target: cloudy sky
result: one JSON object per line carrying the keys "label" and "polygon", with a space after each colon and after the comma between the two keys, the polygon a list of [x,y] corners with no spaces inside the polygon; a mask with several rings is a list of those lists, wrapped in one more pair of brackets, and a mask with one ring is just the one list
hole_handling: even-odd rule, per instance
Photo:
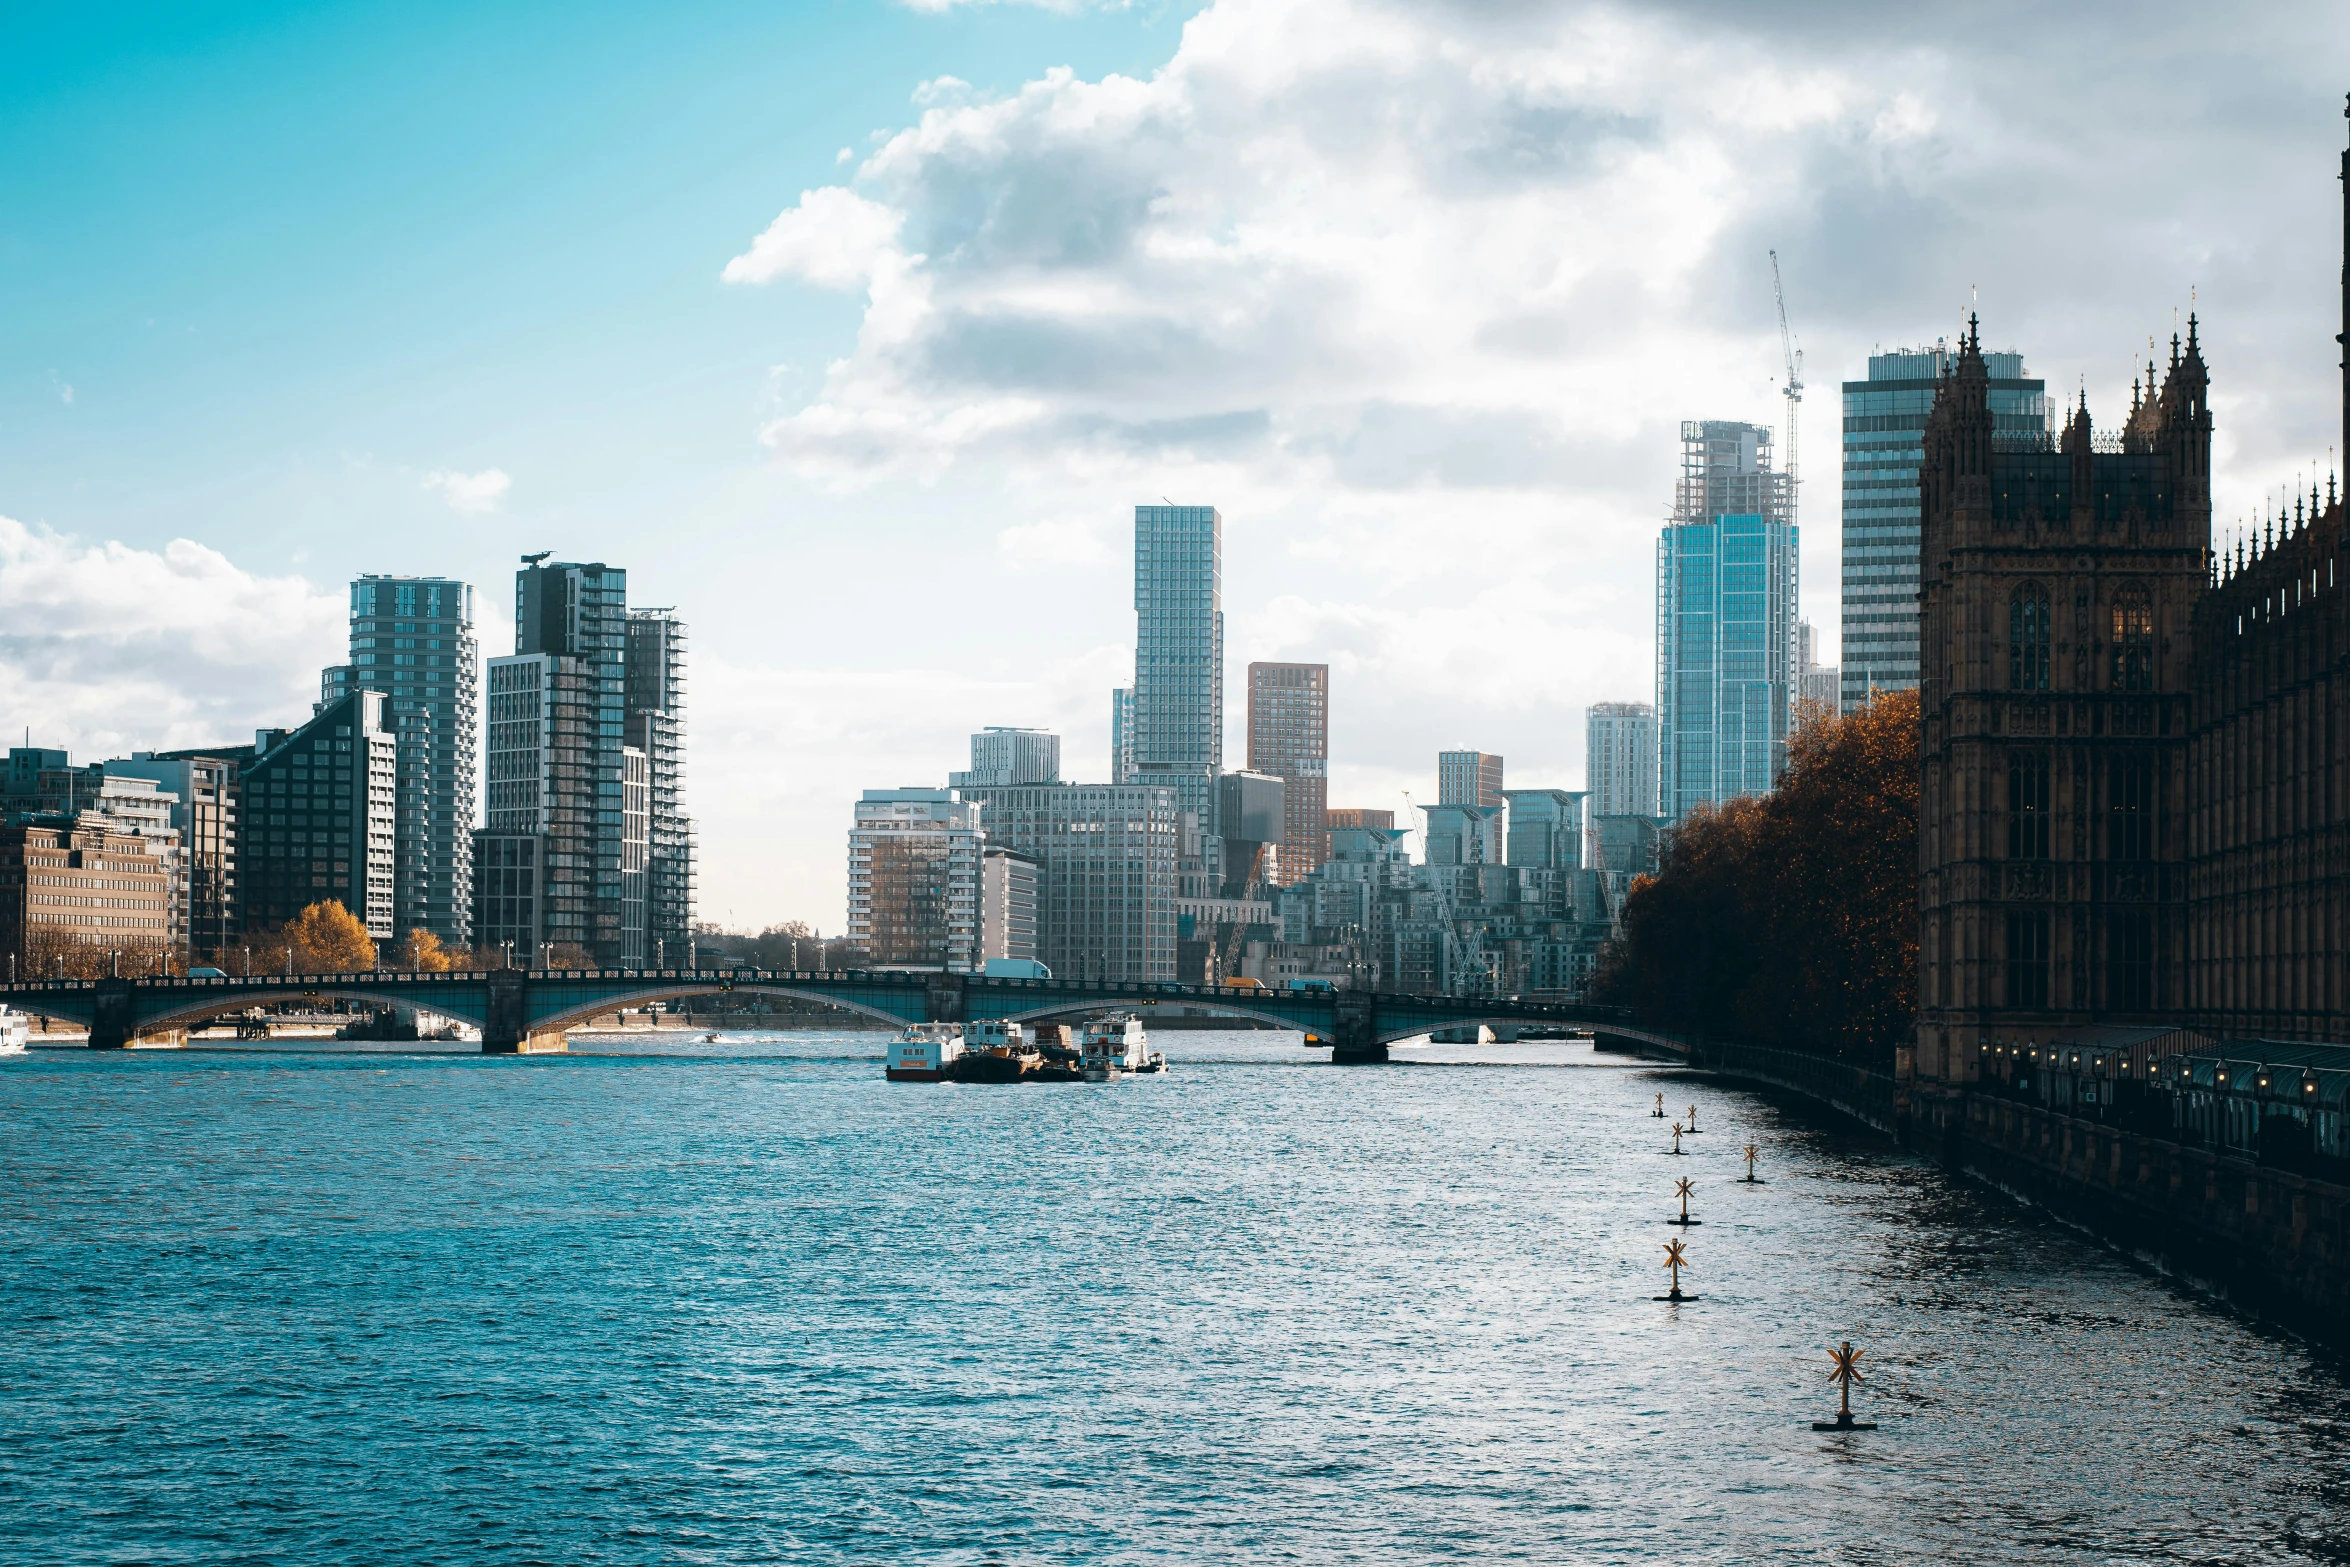
{"label": "cloudy sky", "polygon": [[704,915],[739,926],[795,917],[838,928],[849,804],[860,787],[940,782],[982,724],[1052,726],[1076,777],[1106,777],[1107,691],[1131,669],[1131,506],[1163,498],[1223,508],[1235,766],[1242,668],[1255,657],[1333,665],[1333,804],[1388,806],[1431,793],[1436,749],[1472,745],[1506,754],[1512,784],[1580,786],[1584,705],[1650,695],[1653,548],[1684,418],[1782,418],[1768,252],[1777,249],[1806,366],[1803,599],[1831,645],[1837,614],[1837,387],[1872,350],[1948,336],[1977,301],[1988,339],[2111,422],[2149,350],[2195,302],[2215,380],[2221,508],[2240,516],[2325,464],[2341,429],[2336,346],[2350,12],[2336,5],[2057,7],[1261,0],[1113,5],[828,0],[650,6],[371,4],[16,8],[0,15],[0,726],[87,757],[225,739],[298,718],[344,640],[343,582],[359,571],[457,573],[483,586],[486,651],[505,652],[514,557],[536,549],[627,565],[637,603],[674,604],[693,627],[690,799],[702,827]]}

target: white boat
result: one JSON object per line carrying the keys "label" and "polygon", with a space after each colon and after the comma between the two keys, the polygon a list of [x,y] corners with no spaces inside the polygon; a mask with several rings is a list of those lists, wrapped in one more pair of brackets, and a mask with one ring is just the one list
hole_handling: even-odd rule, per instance
{"label": "white boat", "polygon": [[26,1049],[32,1023],[28,1015],[0,1003],[0,1055],[22,1054]]}
{"label": "white boat", "polygon": [[962,1025],[949,1023],[921,1023],[910,1025],[888,1045],[885,1079],[895,1082],[933,1082],[942,1080],[949,1065],[963,1053],[964,1045]]}
{"label": "white boat", "polygon": [[1146,1032],[1140,1019],[1130,1012],[1112,1011],[1088,1020],[1081,1029],[1079,1044],[1079,1068],[1086,1081],[1109,1081],[1125,1075],[1165,1071],[1164,1057],[1149,1050]]}

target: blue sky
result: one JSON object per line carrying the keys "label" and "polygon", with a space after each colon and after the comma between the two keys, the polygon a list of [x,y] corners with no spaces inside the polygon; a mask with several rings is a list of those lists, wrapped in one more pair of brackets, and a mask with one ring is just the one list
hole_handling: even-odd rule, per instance
{"label": "blue sky", "polygon": [[486,652],[503,652],[514,556],[540,549],[627,565],[637,602],[676,604],[693,629],[692,804],[704,832],[704,914],[740,926],[793,917],[839,925],[848,806],[860,787],[940,781],[983,724],[1054,726],[1079,778],[1106,771],[1107,690],[1131,668],[1130,507],[1165,497],[1224,508],[1233,740],[1248,658],[1321,658],[1334,665],[1332,803],[1398,807],[1450,745],[1502,751],[1514,786],[1580,786],[1584,705],[1650,694],[1653,549],[1684,417],[1780,418],[1767,251],[1778,249],[1807,363],[1804,603],[1832,641],[1837,607],[1835,386],[1875,347],[1931,341],[1979,299],[1988,337],[2113,423],[2147,350],[2194,294],[2215,374],[2220,508],[2234,519],[2323,463],[2337,432],[2338,164],[2350,21],[2337,6],[2278,4],[2214,29],[2208,9],[2156,0],[2127,19],[1984,0],[1922,14],[1844,0],[1759,12],[1721,0],[1622,6],[1521,0],[1227,0],[1183,5],[844,3],[760,6],[61,6],[0,9],[0,696],[0,723],[87,756],[223,739],[298,717],[342,642],[342,582],[358,571],[459,573],[483,588]]}

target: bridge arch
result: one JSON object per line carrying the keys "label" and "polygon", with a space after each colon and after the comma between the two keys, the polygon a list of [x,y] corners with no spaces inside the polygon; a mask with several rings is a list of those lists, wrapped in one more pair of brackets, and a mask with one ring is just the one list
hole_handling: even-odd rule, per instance
{"label": "bridge arch", "polygon": [[[802,987],[751,982],[703,982],[666,984],[605,996],[532,1020],[533,1030],[546,1031],[577,1027],[597,1016],[647,1004],[702,995],[771,995],[810,1001],[900,1027],[918,1019]],[[910,992],[918,1003],[922,992]]]}
{"label": "bridge arch", "polygon": [[[1120,999],[1116,998],[1074,998],[1062,1003],[1005,1015],[1003,1021],[1023,1023],[1072,1012],[1118,1009],[1132,1011],[1148,1025],[1157,998]],[[1201,997],[1186,996],[1177,1004],[1226,1016],[1260,1021],[1279,1029],[1311,1034],[1328,1031],[1323,1024],[1308,1024],[1267,1011]]]}
{"label": "bridge arch", "polygon": [[1535,1017],[1515,1018],[1490,1012],[1449,1019],[1425,1019],[1398,1026],[1383,1026],[1377,1037],[1378,1044],[1386,1045],[1442,1030],[1480,1025],[1555,1028],[1589,1035],[1606,1030],[1590,1022],[1564,1020],[1554,1017]]}
{"label": "bridge arch", "polygon": [[404,994],[393,995],[377,989],[332,983],[295,983],[281,988],[228,995],[191,995],[185,1004],[136,1019],[135,1028],[141,1034],[189,1028],[212,1018],[288,1002],[333,1000],[349,1002],[375,1009],[402,1007],[434,1013],[477,1028],[484,1026],[484,1009],[475,997],[463,998],[476,1004],[447,1004],[456,997],[432,996],[428,1005]]}

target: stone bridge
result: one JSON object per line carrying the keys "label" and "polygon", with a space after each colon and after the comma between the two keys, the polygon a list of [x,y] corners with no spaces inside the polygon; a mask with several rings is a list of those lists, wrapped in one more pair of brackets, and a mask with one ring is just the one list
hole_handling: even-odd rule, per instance
{"label": "stone bridge", "polygon": [[1625,1015],[1617,1009],[1500,997],[1429,996],[1349,990],[1289,990],[1000,978],[954,973],[881,970],[820,972],[701,969],[500,970],[472,972],[327,974],[37,981],[0,985],[0,1000],[22,1011],[87,1026],[93,1049],[183,1043],[186,1031],[224,1014],[289,1002],[345,1001],[421,1009],[477,1027],[485,1054],[562,1051],[566,1029],[621,1008],[709,995],[778,996],[812,1001],[893,1023],[1036,1020],[1110,1007],[1134,1008],[1148,1021],[1150,1007],[1179,1005],[1301,1030],[1310,1048],[1329,1048],[1338,1063],[1384,1062],[1391,1042],[1450,1027],[1495,1024],[1565,1028],[1580,1033],[1621,1028]]}

